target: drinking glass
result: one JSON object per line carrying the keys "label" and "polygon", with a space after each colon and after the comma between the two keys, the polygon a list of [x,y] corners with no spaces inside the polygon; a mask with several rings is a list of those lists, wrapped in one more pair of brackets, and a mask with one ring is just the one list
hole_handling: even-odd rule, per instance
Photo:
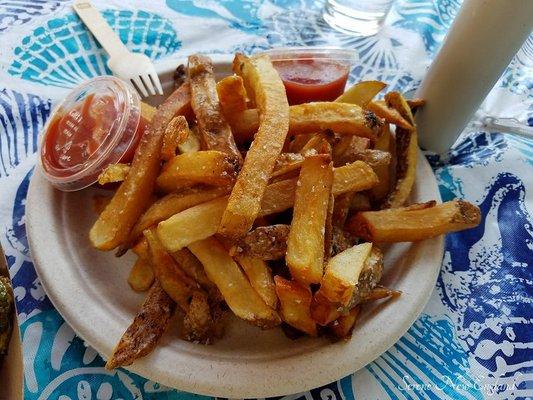
{"label": "drinking glass", "polygon": [[324,20],[333,28],[349,34],[356,35],[368,36],[376,34],[380,28],[393,3],[393,0],[327,0],[323,15]]}

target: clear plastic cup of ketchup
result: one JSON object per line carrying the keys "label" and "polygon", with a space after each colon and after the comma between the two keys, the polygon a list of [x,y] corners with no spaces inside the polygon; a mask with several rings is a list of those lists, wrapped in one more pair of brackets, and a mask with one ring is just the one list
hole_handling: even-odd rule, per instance
{"label": "clear plastic cup of ketchup", "polygon": [[105,76],[95,78],[73,89],[67,96],[54,110],[45,127],[40,150],[41,167],[45,177],[55,187],[64,191],[73,191],[82,189],[91,185],[97,181],[99,175],[108,165],[119,162],[129,162],[133,157],[136,148],[144,131],[145,123],[141,115],[141,102],[138,94],[129,84],[115,77]]}
{"label": "clear plastic cup of ketchup", "polygon": [[284,84],[289,104],[294,105],[308,102],[325,101],[333,101],[344,92],[351,67],[355,59],[354,51],[337,48],[313,47],[271,49],[263,53],[269,55]]}

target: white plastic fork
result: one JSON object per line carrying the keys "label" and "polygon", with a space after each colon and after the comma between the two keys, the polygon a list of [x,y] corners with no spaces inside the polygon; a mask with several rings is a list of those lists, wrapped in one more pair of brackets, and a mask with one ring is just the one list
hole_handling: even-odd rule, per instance
{"label": "white plastic fork", "polygon": [[108,54],[110,59],[106,63],[114,75],[126,81],[130,82],[143,97],[147,97],[150,95],[156,95],[156,89],[158,94],[163,95],[163,90],[159,78],[151,61],[146,55],[137,53],[130,52],[122,42],[118,36],[112,29],[104,19],[98,10],[94,8],[88,0],[76,0],[72,3],[74,9],[81,19]]}

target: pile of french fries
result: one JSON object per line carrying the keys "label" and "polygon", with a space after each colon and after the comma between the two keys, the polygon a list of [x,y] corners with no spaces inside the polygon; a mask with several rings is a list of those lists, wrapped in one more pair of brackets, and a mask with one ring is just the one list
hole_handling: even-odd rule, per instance
{"label": "pile of french fries", "polygon": [[210,58],[198,55],[189,56],[186,80],[157,110],[143,105],[143,117],[150,120],[131,165],[113,164],[101,174],[99,184],[122,182],[111,199],[94,199],[100,215],[89,234],[93,247],[103,251],[116,249],[118,257],[130,249],[138,256],[127,280],[134,291],[148,291],[144,302],[107,363],[108,369],[128,364],[152,351],[176,312],[182,316],[181,338],[207,345],[223,335],[224,317],[228,312],[265,330],[282,325],[291,336],[296,332],[312,335],[327,334],[338,339],[349,338],[363,303],[398,296],[399,292],[379,285],[383,272],[383,256],[378,243],[416,241],[476,226],[480,220],[479,208],[463,200],[406,205],[415,180],[418,145],[412,111],[424,104],[421,100],[406,101],[399,92],[386,93],[383,100],[373,100],[387,85],[376,81],[359,82],[334,101],[289,106],[281,79],[266,54],[250,57],[236,54],[232,74],[216,83]]}

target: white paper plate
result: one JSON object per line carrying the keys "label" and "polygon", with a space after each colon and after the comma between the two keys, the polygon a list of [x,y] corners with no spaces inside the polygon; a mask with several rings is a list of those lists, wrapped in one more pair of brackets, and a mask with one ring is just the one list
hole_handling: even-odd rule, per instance
{"label": "white paper plate", "polygon": [[[358,370],[378,357],[397,341],[408,329],[422,310],[434,287],[443,255],[443,236],[415,244],[398,244],[386,248],[384,284],[404,292],[399,299],[380,305],[366,305],[350,341],[332,344],[325,338],[304,338],[294,341],[286,338],[280,329],[264,331],[236,319],[230,321],[223,339],[210,346],[197,345],[177,339],[176,329],[170,328],[153,353],[128,367],[132,371],[171,387],[202,394],[223,397],[262,397],[290,394],[314,388],[338,379]],[[73,193],[65,193],[54,190],[45,180],[37,168],[31,181],[27,202],[27,231],[34,263],[45,290],[57,309],[78,334],[106,358],[132,320],[144,296],[131,291],[126,280],[134,258],[127,255],[117,259],[113,254],[96,251],[89,245],[88,232],[97,216],[92,210],[92,198],[95,188]],[[440,198],[434,175],[425,158],[420,154],[417,175],[417,183],[413,193],[413,202]],[[162,80],[167,89],[171,87],[173,70],[179,61],[175,60],[160,66]],[[228,74],[231,57],[215,57],[216,70]]]}

